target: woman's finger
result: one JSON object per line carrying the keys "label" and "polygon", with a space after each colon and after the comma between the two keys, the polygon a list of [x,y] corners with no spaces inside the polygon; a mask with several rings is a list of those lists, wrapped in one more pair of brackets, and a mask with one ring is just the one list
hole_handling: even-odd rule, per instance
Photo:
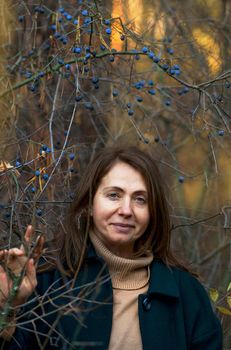
{"label": "woman's finger", "polygon": [[16,248],[12,248],[10,249],[7,251],[6,251],[5,255],[12,256],[22,256],[24,255],[24,251],[22,249]]}
{"label": "woman's finger", "polygon": [[33,235],[34,231],[34,229],[32,225],[28,225],[25,233],[24,238],[27,243],[30,243],[32,235]]}
{"label": "woman's finger", "polygon": [[33,291],[37,284],[36,271],[35,263],[34,259],[29,259],[27,264],[26,267],[26,274],[25,278],[27,278],[28,283],[31,289],[31,291]]}

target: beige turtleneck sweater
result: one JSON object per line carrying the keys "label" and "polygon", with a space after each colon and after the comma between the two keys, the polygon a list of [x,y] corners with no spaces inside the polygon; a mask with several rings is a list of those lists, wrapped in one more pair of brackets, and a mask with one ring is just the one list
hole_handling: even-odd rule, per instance
{"label": "beige turtleneck sweater", "polygon": [[150,251],[144,256],[133,259],[129,259],[118,256],[112,253],[96,235],[91,231],[90,237],[96,251],[96,253],[104,259],[108,267],[112,281],[113,293],[113,313],[112,328],[109,346],[109,350],[142,350],[142,343],[139,324],[138,309],[138,295],[147,292],[149,281],[149,266],[153,259],[153,255]]}

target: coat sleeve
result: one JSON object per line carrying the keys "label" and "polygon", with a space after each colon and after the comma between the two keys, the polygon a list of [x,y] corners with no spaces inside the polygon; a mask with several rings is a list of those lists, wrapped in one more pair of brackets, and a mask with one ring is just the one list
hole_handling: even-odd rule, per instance
{"label": "coat sleeve", "polygon": [[53,276],[53,272],[48,273],[44,273],[38,276],[38,285],[35,291],[21,310],[19,316],[18,314],[17,319],[16,329],[10,341],[7,341],[0,337],[0,350],[31,350],[29,349],[37,350],[41,349],[39,343],[45,341],[50,329],[48,325],[52,325],[57,314],[53,313],[52,317],[46,316],[47,307],[42,304],[39,300],[39,296],[43,296],[43,303],[45,300],[44,295],[49,287],[55,280]]}
{"label": "coat sleeve", "polygon": [[204,288],[198,280],[194,277],[187,273],[183,273],[181,279],[180,283],[181,297],[184,315],[186,332],[189,343],[189,350],[222,350],[222,330],[220,322],[214,312],[212,308],[210,300]]}

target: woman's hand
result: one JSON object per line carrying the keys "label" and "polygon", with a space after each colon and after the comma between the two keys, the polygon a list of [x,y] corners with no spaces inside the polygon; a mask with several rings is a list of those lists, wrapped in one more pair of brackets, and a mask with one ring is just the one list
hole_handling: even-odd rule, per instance
{"label": "woman's hand", "polygon": [[[37,285],[36,270],[37,262],[42,253],[44,241],[43,236],[39,236],[33,249],[31,246],[31,238],[34,231],[33,227],[29,225],[24,236],[25,240],[25,245],[23,245],[19,248],[15,248],[0,251],[0,308],[3,309],[7,302],[13,307],[23,304],[32,293]],[[17,285],[14,284],[16,280]]]}

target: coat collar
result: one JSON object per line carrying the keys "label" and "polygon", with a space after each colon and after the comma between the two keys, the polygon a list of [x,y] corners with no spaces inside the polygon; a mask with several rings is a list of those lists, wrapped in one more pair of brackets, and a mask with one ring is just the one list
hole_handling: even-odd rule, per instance
{"label": "coat collar", "polygon": [[173,269],[167,266],[160,260],[154,260],[152,263],[150,270],[151,271],[150,278],[150,283],[148,293],[155,295],[161,295],[172,298],[177,299],[179,298],[179,290],[173,273]]}
{"label": "coat collar", "polygon": [[[148,292],[148,294],[155,295],[161,295],[165,297],[169,297],[175,299],[179,299],[179,290],[173,273],[173,269],[167,266],[160,260],[155,260],[155,257],[150,267],[150,282]],[[87,253],[87,259],[99,259],[102,263],[103,259],[97,256],[93,244],[89,242]]]}

